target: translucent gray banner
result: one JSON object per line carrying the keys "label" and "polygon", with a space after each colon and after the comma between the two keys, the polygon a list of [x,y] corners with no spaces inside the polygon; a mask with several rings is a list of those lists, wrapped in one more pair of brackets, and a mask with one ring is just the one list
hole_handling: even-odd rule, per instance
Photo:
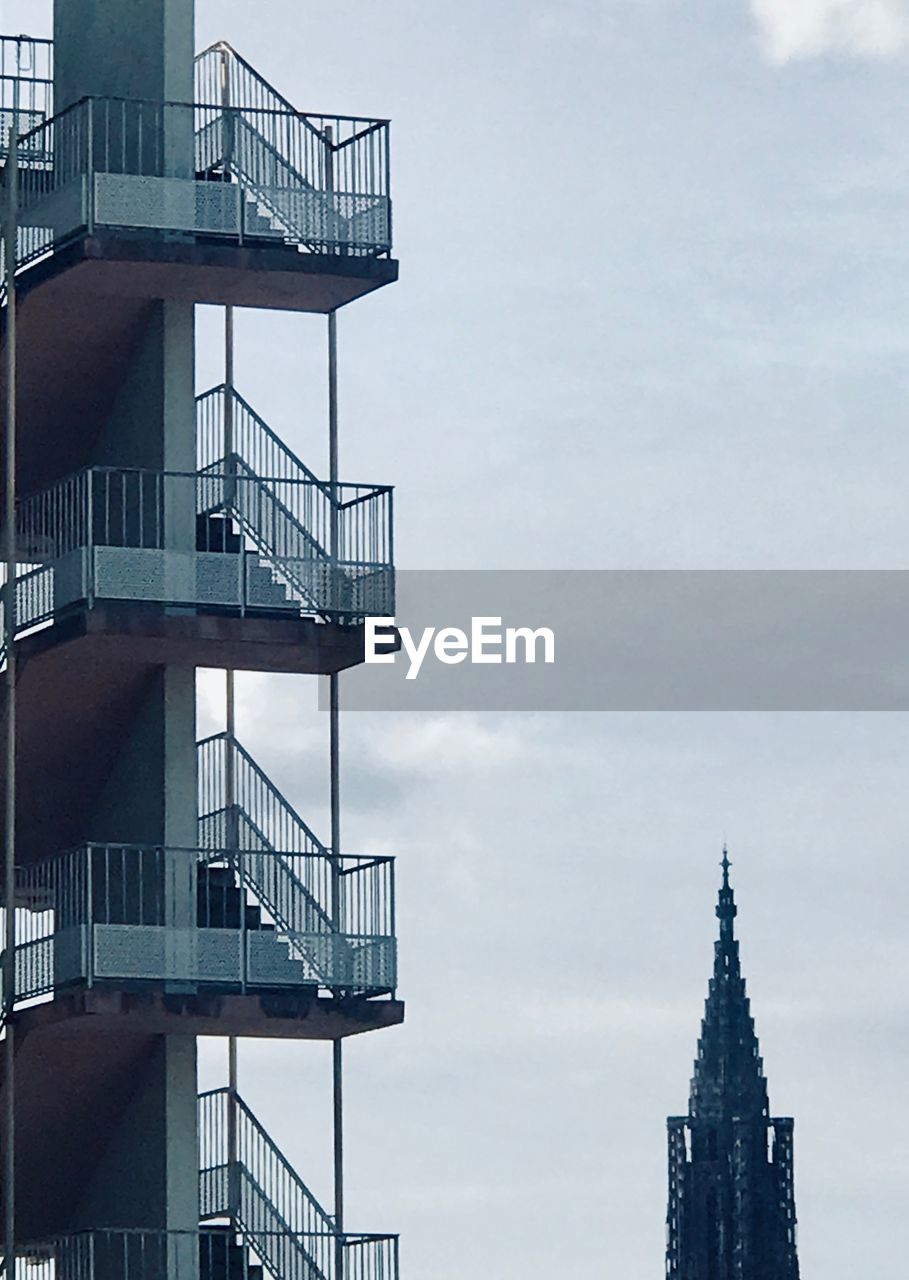
{"label": "translucent gray banner", "polygon": [[[405,643],[390,663],[368,663],[343,674],[340,705],[346,709],[426,711],[631,711],[820,711],[909,709],[909,571],[405,571],[398,573],[396,624]],[[532,639],[525,632],[541,629],[552,634]],[[526,662],[527,648],[535,650],[536,662]],[[507,629],[519,631],[509,646]]]}

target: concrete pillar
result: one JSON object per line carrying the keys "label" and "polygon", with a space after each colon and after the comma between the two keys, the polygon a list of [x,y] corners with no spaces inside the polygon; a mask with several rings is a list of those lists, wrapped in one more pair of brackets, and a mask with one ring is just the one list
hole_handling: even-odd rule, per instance
{"label": "concrete pillar", "polygon": [[[194,177],[193,110],[194,0],[56,0],[54,20],[55,58],[55,107],[58,112],[88,96],[99,100],[92,106],[95,167],[103,173],[190,178]],[[112,109],[108,104],[111,99],[130,99],[144,104],[124,111],[118,102]]]}
{"label": "concrete pillar", "polygon": [[[164,108],[163,103],[193,104],[194,0],[56,0],[54,17],[56,110],[61,111],[85,97],[141,100],[149,103],[122,113],[119,131],[98,130],[94,148],[108,147],[106,173],[192,178],[194,173],[192,108]],[[116,764],[87,824],[85,839],[124,844],[148,844],[174,850],[163,858],[164,918],[170,973],[191,973],[196,917],[195,859],[185,851],[196,847],[195,679],[193,670],[164,666],[149,674],[147,691]],[[131,1102],[107,1139],[104,1153],[83,1194],[73,1228],[125,1227],[193,1232],[199,1229],[195,1038],[177,1035],[153,1038]],[[110,417],[100,432],[90,461],[100,466],[192,473],[195,467],[193,306],[162,301],[149,303],[143,334],[127,365]],[[189,563],[195,550],[195,485],[190,478],[164,481],[151,496],[135,485],[125,503],[130,516],[162,518],[163,534],[151,551],[161,550],[178,574],[180,554]],[[195,1239],[170,1240],[161,1275],[191,1276],[199,1263]]]}
{"label": "concrete pillar", "polygon": [[[195,1232],[198,1228],[198,1162],[196,1130],[196,1045],[193,1036],[161,1036],[150,1041],[149,1050],[129,1104],[114,1129],[103,1138],[104,1149],[80,1197],[70,1228],[75,1231],[105,1228]],[[190,1275],[184,1264],[179,1271],[179,1276]],[[169,1265],[167,1274],[177,1274],[177,1268]]]}
{"label": "concrete pillar", "polygon": [[193,98],[194,0],[56,0],[54,8],[55,73],[55,105],[58,112],[84,96],[132,98],[191,103]]}

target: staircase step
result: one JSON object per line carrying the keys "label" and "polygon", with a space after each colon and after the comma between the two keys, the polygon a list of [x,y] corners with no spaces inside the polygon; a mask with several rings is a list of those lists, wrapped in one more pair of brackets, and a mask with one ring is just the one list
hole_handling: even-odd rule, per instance
{"label": "staircase step", "polygon": [[235,887],[235,873],[231,867],[204,865],[199,867],[199,883],[205,881],[210,885],[220,887]]}
{"label": "staircase step", "polygon": [[203,928],[222,928],[237,929],[241,928],[242,910],[242,894],[239,888],[232,886],[207,886],[204,882],[200,882],[197,891],[197,925]]}
{"label": "staircase step", "polygon": [[234,530],[232,522],[228,517],[201,513],[196,517],[196,550],[210,552],[221,552],[237,554],[242,550],[243,538]]}

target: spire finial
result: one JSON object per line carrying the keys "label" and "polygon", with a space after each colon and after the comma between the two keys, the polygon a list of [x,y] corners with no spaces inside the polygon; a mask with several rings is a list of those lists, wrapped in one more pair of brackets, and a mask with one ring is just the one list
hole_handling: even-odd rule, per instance
{"label": "spire finial", "polygon": [[723,856],[720,864],[723,872],[722,885],[720,889],[716,913],[726,929],[730,930],[730,937],[732,922],[737,913],[729,877],[729,869],[733,865],[728,855],[728,847],[724,840],[723,849]]}

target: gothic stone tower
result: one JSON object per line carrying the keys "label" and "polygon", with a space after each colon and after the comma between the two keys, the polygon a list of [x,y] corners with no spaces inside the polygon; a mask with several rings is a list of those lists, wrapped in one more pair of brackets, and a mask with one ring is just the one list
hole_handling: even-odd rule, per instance
{"label": "gothic stone tower", "polygon": [[669,1201],[667,1219],[667,1276],[674,1280],[797,1280],[799,1274],[796,1250],[793,1175],[793,1120],[770,1118],[767,1086],[733,930],[737,910],[729,880],[730,861],[724,848],[722,885],[716,912],[721,924],[692,1081],[688,1115],[668,1118]]}

